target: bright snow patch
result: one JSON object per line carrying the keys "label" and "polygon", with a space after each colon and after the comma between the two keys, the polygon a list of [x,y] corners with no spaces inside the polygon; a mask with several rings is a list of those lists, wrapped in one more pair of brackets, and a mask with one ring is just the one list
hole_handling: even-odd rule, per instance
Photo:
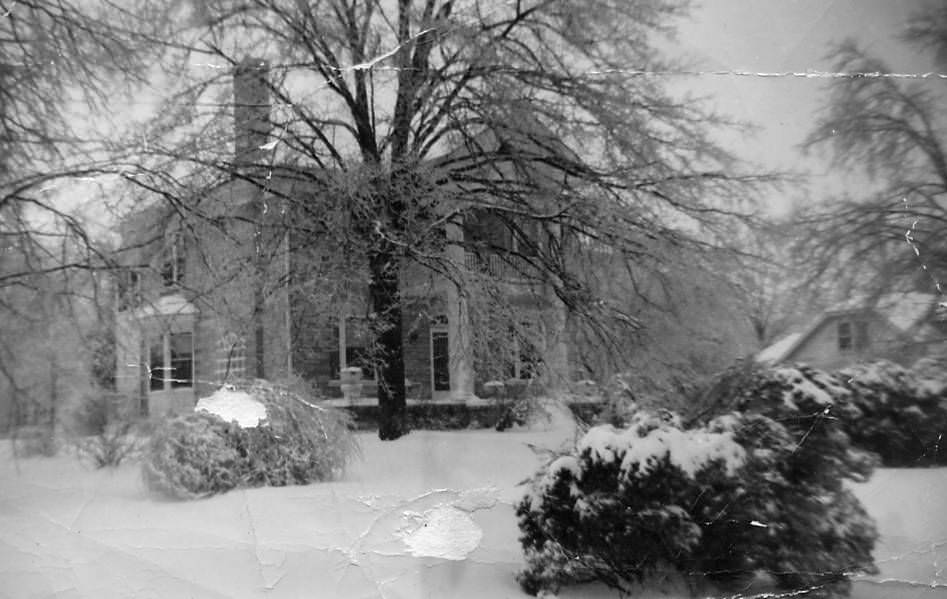
{"label": "bright snow patch", "polygon": [[460,510],[467,512],[493,508],[496,504],[498,500],[498,489],[495,487],[487,487],[485,488],[473,489],[463,492],[460,497],[453,505]]}
{"label": "bright snow patch", "polygon": [[228,422],[235,421],[242,428],[253,428],[258,426],[260,422],[267,418],[267,413],[264,404],[255,399],[248,393],[226,388],[221,388],[210,396],[200,399],[195,408],[196,412],[203,411],[213,414]]}
{"label": "bright snow patch", "polygon": [[402,534],[402,539],[412,555],[419,557],[425,556],[451,560],[462,560],[478,546],[483,536],[483,532],[473,521],[467,513],[455,507],[442,505],[422,513],[406,512],[404,516],[413,521]]}
{"label": "bright snow patch", "polygon": [[[645,475],[662,460],[666,458],[691,478],[713,460],[722,460],[730,475],[745,462],[745,450],[734,441],[731,432],[715,433],[702,430],[681,430],[671,427],[657,428],[642,436],[639,429],[633,426],[625,430],[618,430],[609,425],[592,428],[578,443],[579,452],[589,451],[592,457],[605,461],[612,461],[621,456],[621,470],[627,476],[638,476]],[[568,464],[562,463],[556,469],[571,469]]]}
{"label": "bright snow patch", "polygon": [[[228,597],[280,599],[314,596],[375,598],[380,597],[525,598],[513,575],[523,564],[515,506],[523,490],[517,483],[543,464],[526,443],[554,451],[571,430],[553,436],[546,432],[500,433],[490,430],[418,431],[393,442],[380,441],[376,432],[357,433],[365,459],[355,461],[343,480],[303,486],[253,489],[189,502],[156,502],[142,491],[139,465],[133,462],[105,471],[80,468],[73,455],[13,460],[9,442],[0,446],[0,562],[3,570],[2,597]],[[852,596],[942,597],[947,580],[947,510],[942,509],[947,492],[947,468],[878,469],[869,483],[849,485],[878,523],[881,537],[874,554],[881,571],[877,576],[855,578]],[[484,536],[466,561],[406,556],[404,541],[393,533],[402,523],[402,505],[417,505],[418,496],[430,490],[497,487],[500,501],[491,509],[473,515]],[[560,591],[561,599],[618,599],[618,593],[601,586],[582,585]],[[666,599],[691,596],[646,588],[635,599]],[[348,565],[339,548],[356,547],[357,565]],[[416,508],[419,513],[435,507],[444,495],[438,495],[433,503]],[[391,511],[391,528],[379,525]],[[769,516],[756,516],[765,525]]]}
{"label": "bright snow patch", "polygon": [[733,440],[731,433],[710,433],[702,431],[682,431],[675,429],[656,429],[630,446],[622,462],[622,471],[628,474],[647,474],[652,466],[667,455],[672,464],[678,467],[692,479],[700,469],[715,460],[723,460],[730,475],[745,462],[745,450]]}
{"label": "bright snow patch", "polygon": [[[833,393],[840,396],[849,394],[848,390],[835,384],[822,373],[810,372],[807,376],[795,368],[780,368],[775,370],[776,377],[792,387],[784,393],[783,400],[786,407],[798,411],[798,407],[794,400],[798,398],[797,393],[810,398],[816,403],[823,406],[831,406],[835,404]],[[819,382],[821,386],[815,383]]]}
{"label": "bright snow patch", "polygon": [[794,347],[797,342],[802,337],[802,333],[794,333],[776,342],[759,352],[755,358],[758,363],[767,364],[774,364],[784,360],[789,351]]}

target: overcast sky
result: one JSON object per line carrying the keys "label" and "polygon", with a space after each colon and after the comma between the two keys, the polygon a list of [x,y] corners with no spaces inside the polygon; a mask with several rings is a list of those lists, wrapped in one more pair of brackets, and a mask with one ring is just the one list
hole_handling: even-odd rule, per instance
{"label": "overcast sky", "polygon": [[[779,214],[792,202],[858,188],[860,180],[827,170],[825,155],[802,156],[797,147],[809,131],[819,108],[825,102],[827,79],[790,76],[781,77],[753,75],[759,73],[830,71],[833,63],[826,57],[832,45],[850,37],[858,40],[861,46],[882,58],[897,72],[921,73],[935,70],[930,57],[918,55],[896,37],[906,19],[925,4],[936,0],[708,0],[694,4],[691,16],[678,23],[678,36],[670,51],[688,59],[703,74],[694,76],[668,75],[668,83],[675,89],[705,96],[718,111],[758,125],[758,131],[751,138],[732,131],[722,135],[721,142],[738,155],[758,164],[762,170],[790,170],[808,175],[809,185],[792,185],[761,198],[768,209]],[[143,99],[133,111],[145,110],[151,102]],[[944,87],[947,83],[932,79],[924,84]],[[79,192],[79,198],[91,195]]]}
{"label": "overcast sky", "polygon": [[[848,38],[856,39],[862,47],[885,60],[897,72],[923,73],[935,70],[931,58],[919,54],[896,38],[905,20],[925,4],[924,0],[707,0],[695,6],[691,17],[679,24],[679,51],[692,59],[701,71],[729,71],[755,73],[830,71],[833,63],[826,57],[832,45]],[[810,194],[814,196],[839,190],[853,183],[841,173],[828,171],[824,165],[826,158],[817,154],[804,159],[796,147],[804,138],[825,98],[826,79],[819,78],[705,74],[673,83],[692,92],[711,95],[713,104],[722,112],[757,124],[761,129],[750,139],[736,134],[725,136],[725,143],[740,155],[765,167],[800,171],[811,174]],[[793,186],[765,199],[776,212],[786,207],[790,201],[805,196],[805,189]],[[927,85],[944,85],[944,81],[932,80]]]}

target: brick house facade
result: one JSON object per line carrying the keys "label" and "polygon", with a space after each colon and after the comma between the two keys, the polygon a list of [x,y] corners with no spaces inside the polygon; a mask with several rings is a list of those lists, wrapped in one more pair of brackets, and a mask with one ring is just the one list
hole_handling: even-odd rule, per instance
{"label": "brick house facade", "polygon": [[[187,409],[228,379],[251,377],[278,380],[294,375],[304,378],[325,395],[339,397],[339,371],[346,366],[363,367],[363,396],[374,397],[374,371],[364,359],[369,341],[366,324],[367,286],[349,285],[346,293],[318,303],[302,292],[311,281],[297,280],[305,269],[300,261],[313,259],[312,253],[297,251],[299,244],[276,220],[289,217],[281,210],[267,209],[281,206],[279,198],[305,192],[294,181],[275,178],[268,187],[281,193],[268,193],[237,177],[207,192],[200,205],[204,218],[182,220],[171,209],[155,206],[139,210],[125,218],[120,228],[123,249],[120,259],[127,267],[120,284],[116,330],[118,390],[137,399],[143,413],[157,414]],[[483,381],[474,371],[471,327],[465,298],[453,283],[420,268],[405,266],[402,273],[403,343],[408,399],[470,401]],[[267,131],[258,123],[267,121],[269,109],[259,72],[251,68],[235,73],[235,149],[238,165],[243,157],[248,164],[267,140]],[[549,312],[550,304],[542,291],[510,284],[509,299],[531,309]],[[472,260],[462,248],[450,246],[449,260],[467,264]],[[553,343],[557,361],[565,363],[564,342]],[[564,327],[564,317],[554,309],[552,328]],[[526,369],[513,368],[513,375],[526,375]],[[447,236],[463,234],[448,229]]]}

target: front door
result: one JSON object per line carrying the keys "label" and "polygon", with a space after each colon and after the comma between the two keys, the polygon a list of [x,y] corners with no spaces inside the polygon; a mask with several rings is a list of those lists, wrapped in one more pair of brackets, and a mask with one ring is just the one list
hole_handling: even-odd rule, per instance
{"label": "front door", "polygon": [[450,374],[449,341],[447,329],[438,327],[431,329],[431,375],[432,397],[436,399],[448,398],[450,391]]}

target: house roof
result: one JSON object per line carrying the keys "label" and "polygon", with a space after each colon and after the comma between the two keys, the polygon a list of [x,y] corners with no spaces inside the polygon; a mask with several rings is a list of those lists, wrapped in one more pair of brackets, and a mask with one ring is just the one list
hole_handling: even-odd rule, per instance
{"label": "house roof", "polygon": [[899,332],[909,337],[916,337],[931,312],[937,305],[938,295],[920,292],[899,292],[886,294],[873,298],[866,296],[857,296],[835,304],[824,311],[801,332],[794,333],[767,347],[757,354],[755,361],[766,364],[774,364],[788,360],[807,340],[829,320],[849,314],[873,312],[883,317]]}
{"label": "house roof", "polygon": [[876,309],[887,317],[891,324],[903,332],[909,332],[926,319],[936,304],[937,296],[931,294],[916,292],[909,292],[900,294],[890,294],[881,298]]}
{"label": "house roof", "polygon": [[790,349],[795,347],[802,336],[802,333],[794,333],[787,336],[767,347],[758,353],[756,357],[757,362],[769,364],[776,363],[782,361]]}

